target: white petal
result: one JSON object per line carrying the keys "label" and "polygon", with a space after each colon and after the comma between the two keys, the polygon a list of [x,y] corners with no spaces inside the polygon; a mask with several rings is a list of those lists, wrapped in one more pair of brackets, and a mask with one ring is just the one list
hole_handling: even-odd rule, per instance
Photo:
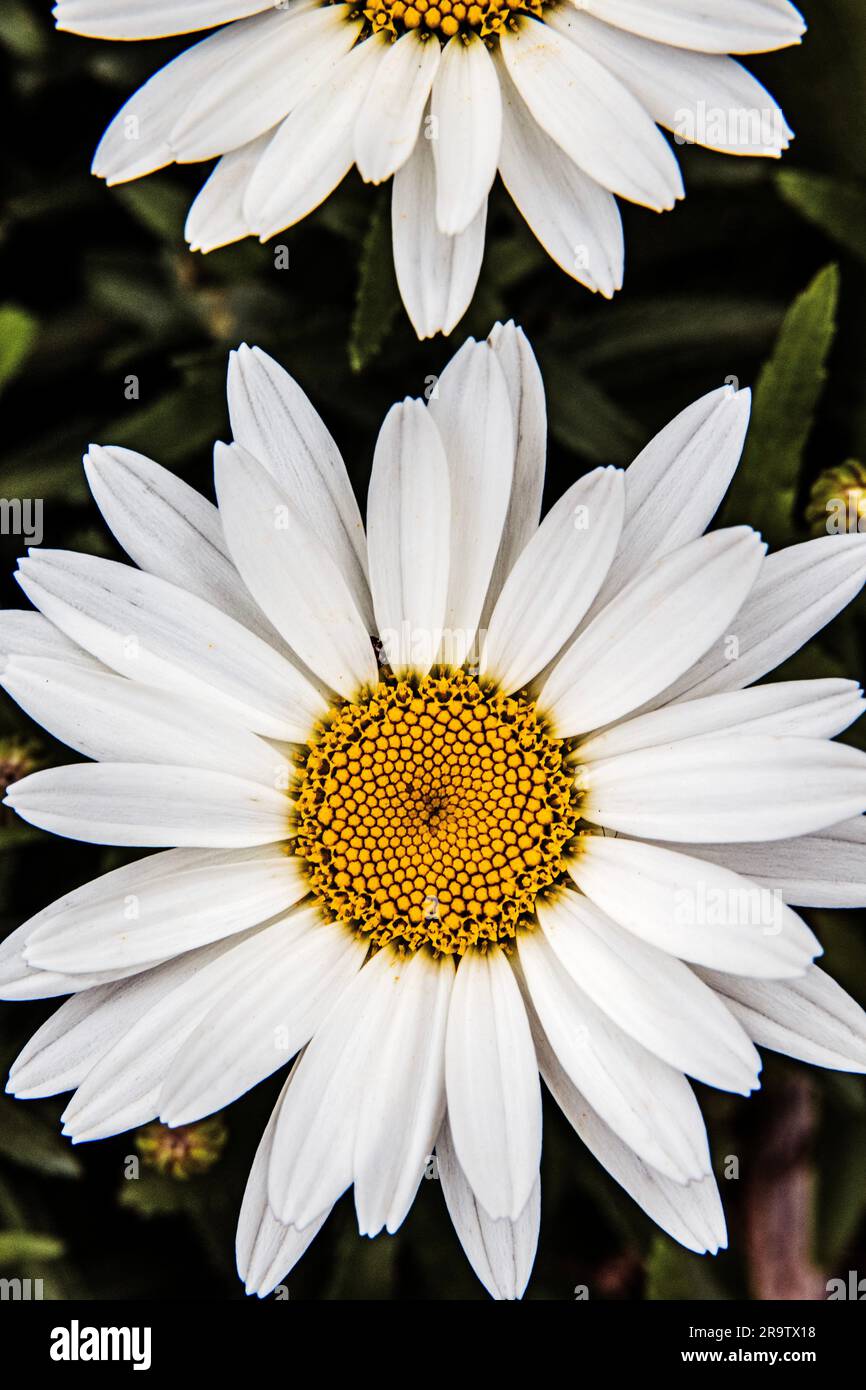
{"label": "white petal", "polygon": [[188,95],[188,102],[167,136],[179,162],[190,162],[212,158],[242,146],[278,124],[292,108],[329,76],[336,63],[353,45],[361,29],[360,21],[349,19],[349,5],[308,6],[270,9],[269,13],[233,27],[239,32],[228,58]]}
{"label": "white petal", "polygon": [[449,1122],[458,1159],[471,1187],[488,1217],[516,1221],[528,1202],[537,1178],[541,1152],[541,1100],[537,1066],[520,990],[502,949],[494,945],[484,954],[469,950],[460,960],[451,1000],[446,1045],[446,1079]]}
{"label": "white petal", "polygon": [[620,592],[581,633],[555,665],[539,695],[539,704],[549,711],[560,736],[572,735],[602,726],[636,708],[675,680],[726,628],[743,603],[758,574],[765,549],[756,533],[743,526],[710,533],[657,560]]}
{"label": "white petal", "polygon": [[392,1235],[404,1221],[421,1181],[442,1120],[445,1103],[445,1032],[455,967],[447,955],[436,960],[419,951],[403,963],[401,975],[394,982],[388,1017],[376,1054],[372,1055],[358,1122],[353,1163],[356,1208],[360,1234],[374,1236],[384,1228]]}
{"label": "white petal", "polygon": [[119,5],[116,0],[57,0],[53,13],[59,29],[90,37],[109,39],[145,39],[185,33],[199,29],[205,29],[269,9],[269,0],[131,0]]}
{"label": "white petal", "polygon": [[497,62],[502,86],[503,127],[499,171],[512,200],[545,250],[565,272],[590,289],[609,299],[623,285],[624,241],[620,213],[613,195],[582,170],[536,121],[509,77],[502,61]]}
{"label": "white petal", "polygon": [[[126,1019],[126,1027],[85,1076],[63,1114],[64,1130],[76,1143],[106,1137],[150,1121],[157,1116],[160,1087],[175,1055],[199,1022],[219,1000],[229,998],[257,976],[260,960],[268,953],[274,933],[282,932],[288,942],[292,937],[291,916],[273,926],[255,929],[239,942],[235,937],[193,954],[192,968],[166,975],[167,985],[155,999],[148,993],[149,1006],[133,1023]],[[142,976],[129,983],[130,990],[150,977]]]}
{"label": "white petal", "polygon": [[632,95],[604,66],[548,25],[532,19],[501,38],[501,52],[511,78],[539,125],[584,172],[610,191],[659,211],[671,208],[684,191],[675,156],[647,112]]}
{"label": "white petal", "polygon": [[537,1248],[540,1222],[540,1182],[537,1177],[530,1198],[515,1222],[505,1218],[493,1221],[478,1201],[457,1159],[448,1123],[446,1118],[436,1143],[437,1168],[446,1204],[457,1235],[474,1271],[491,1296],[498,1300],[515,1300],[521,1298],[528,1283]]}
{"label": "white petal", "polygon": [[219,702],[223,710],[260,734],[290,741],[305,741],[313,724],[327,708],[320,694],[300,672],[262,640],[216,608],[157,577],[102,558],[69,552],[39,552],[20,562],[19,582],[27,595],[64,632],[114,670],[149,685],[181,693],[184,697]]}
{"label": "white petal", "polygon": [[783,839],[816,831],[866,810],[866,755],[856,749],[817,739],[725,735],[685,741],[668,747],[646,749],[587,765],[579,773],[584,790],[582,813],[588,820],[623,833],[657,839],[701,843]]}
{"label": "white petal", "polygon": [[685,0],[654,0],[650,7],[642,0],[580,0],[580,4],[604,21],[669,44],[711,52],[759,52],[777,49],[798,42],[806,27],[802,17],[788,0]]}
{"label": "white petal", "polygon": [[563,1068],[601,1116],[642,1159],[678,1182],[687,1182],[711,1171],[704,1123],[692,1092],[683,1074],[664,1063],[618,1028],[568,975],[540,931],[528,931],[519,936],[519,958],[526,989],[544,1031]]}
{"label": "white petal", "polygon": [[236,1255],[238,1271],[248,1293],[264,1297],[276,1287],[292,1269],[318,1233],[327,1218],[328,1211],[301,1232],[278,1222],[267,1202],[267,1177],[274,1133],[280,1109],[289,1084],[287,1080],[260,1141],[249,1175],[239,1217],[236,1241]]}
{"label": "white petal", "polygon": [[821,947],[801,919],[768,891],[722,867],[663,848],[618,837],[584,836],[568,869],[576,884],[612,919],[661,950],[690,961],[748,976],[779,978],[802,974]]}
{"label": "white petal", "polygon": [[866,906],[866,818],[859,816],[823,830],[819,834],[781,841],[716,845],[682,846],[686,850],[743,874],[780,895],[785,902],[802,906],[832,908],[857,908]]}
{"label": "white petal", "polygon": [[262,240],[296,223],[320,205],[350,170],[354,162],[354,124],[384,54],[385,45],[379,36],[373,36],[358,44],[337,62],[328,78],[291,111],[275,133],[270,134],[266,150],[259,159],[243,197],[243,215]]}
{"label": "white petal", "polygon": [[515,460],[510,499],[497,558],[487,596],[481,626],[486,627],[489,615],[516,560],[536,530],[540,517],[545,472],[547,425],[544,389],[541,373],[530,343],[521,329],[511,321],[505,324],[497,323],[487,338],[503,371],[511,405],[515,442]]}
{"label": "white petal", "polygon": [[592,736],[580,745],[579,759],[586,762],[711,734],[769,734],[788,737],[833,738],[858,719],[863,711],[864,697],[856,682],[836,678],[783,682],[709,696],[661,708],[625,721]]}
{"label": "white petal", "polygon": [[699,53],[656,43],[610,26],[568,7],[552,11],[547,21],[607,67],[626,85],[657,123],[678,133],[679,138],[737,155],[767,155],[778,157],[788,146],[791,133],[779,108],[766,89],[737,62],[720,54]]}
{"label": "white petal", "polygon": [[156,854],[114,870],[72,891],[44,908],[26,923],[26,961],[39,968],[75,974],[109,970],[131,971],[245,930],[291,907],[309,891],[298,859],[277,845],[236,850],[175,849]]}
{"label": "white petal", "polygon": [[192,251],[210,252],[253,234],[254,229],[244,213],[244,198],[251,178],[273,138],[271,130],[230,152],[220,159],[191,205],[183,231]]}
{"label": "white petal", "polygon": [[484,204],[495,177],[500,146],[502,121],[500,89],[497,73],[485,43],[478,38],[465,42],[461,35],[455,35],[444,46],[432,90],[431,107],[434,137],[432,141],[437,181],[437,225],[445,235],[455,235],[466,230]]}
{"label": "white petal", "polygon": [[608,601],[651,562],[702,535],[718,509],[741,457],[750,415],[752,393],[725,386],[710,393],[688,407],[655,436],[626,471],[626,517],[618,552],[590,615],[594,616]]}
{"label": "white petal", "polygon": [[30,610],[9,610],[0,610],[0,664],[5,664],[10,656],[57,659],[92,670],[104,669],[97,660],[71,640],[41,614]]}
{"label": "white petal", "polygon": [[33,773],[8,787],[5,803],[30,824],[57,834],[92,843],[152,847],[170,846],[239,847],[271,843],[288,838],[291,803],[284,793],[232,775],[183,767],[122,763],[72,764]]}
{"label": "white petal", "polygon": [[217,445],[215,452],[215,483],[227,542],[242,578],[278,631],[306,665],[334,690],[351,699],[360,686],[377,681],[377,668],[370,637],[341,570],[310,530],[308,523],[262,466],[239,445]]}
{"label": "white petal", "polygon": [[309,399],[290,375],[264,352],[244,345],[230,356],[228,379],[229,414],[235,441],[260,462],[342,571],[359,611],[366,620],[372,620],[372,609],[366,579],[366,548],[361,514],[339,449]]}
{"label": "white petal", "polygon": [[537,1026],[533,1033],[544,1080],[561,1109],[587,1148],[636,1203],[671,1237],[697,1253],[715,1253],[727,1244],[724,1216],[716,1183],[712,1174],[686,1184],[678,1184],[643,1162],[597,1115],[564,1072],[541,1029]]}
{"label": "white petal", "polygon": [[451,502],[450,559],[448,598],[440,659],[456,666],[462,665],[472,648],[499,547],[508,506],[514,466],[515,445],[511,406],[503,372],[491,346],[468,340],[447,366],[438,381],[429,408],[444,444],[449,466]]}
{"label": "white petal", "polygon": [[412,31],[405,33],[389,48],[378,69],[376,82],[367,95],[355,125],[355,159],[361,176],[369,182],[381,183],[397,171],[409,158],[417,141],[422,118],[440,61],[439,41],[422,42]]}
{"label": "white petal", "polygon": [[434,661],[444,624],[448,586],[451,505],[448,460],[434,420],[422,401],[408,400],[391,408],[380,431],[375,451],[367,503],[369,567],[377,630],[392,668],[399,672],[408,667],[426,675]]}
{"label": "white petal", "polygon": [[536,909],[544,935],[569,975],[615,1023],[663,1061],[695,1078],[720,1089],[749,1094],[758,1084],[760,1057],[728,1009],[707,988],[695,989],[696,977],[682,962],[634,937],[597,909],[589,899],[568,890],[550,899],[540,899]]}
{"label": "white petal", "polygon": [[555,504],[518,558],[506,580],[491,617],[481,653],[480,674],[492,676],[506,692],[523,686],[551,660],[572,634],[598,591],[618,543],[624,511],[624,474],[615,468],[598,468],[576,482]]}
{"label": "white petal", "polygon": [[853,1072],[866,1072],[866,1012],[829,975],[814,967],[801,977],[791,981],[763,981],[745,980],[711,971],[701,971],[706,981],[722,995],[747,1032],[760,1045],[817,1066]]}
{"label": "white petal", "polygon": [[0,999],[18,1002],[43,998],[51,998],[93,988],[122,976],[127,972],[95,972],[85,975],[71,975],[37,969],[26,964],[23,954],[31,925],[29,921],[14,930],[0,942]]}
{"label": "white petal", "polygon": [[767,557],[753,589],[727,633],[703,657],[658,699],[657,703],[712,694],[722,691],[742,688],[761,678],[796,652],[857,595],[866,580],[866,535],[855,534],[823,537],[786,548]]}
{"label": "white petal", "polygon": [[226,1105],[286,1063],[304,1046],[363,963],[368,945],[339,923],[325,923],[317,906],[298,909],[288,920],[293,932],[289,940],[281,925],[263,934],[256,975],[229,999],[220,999],[180,1047],[166,1075],[159,1097],[160,1121],[172,1127],[196,1121]]}
{"label": "white petal", "polygon": [[0,684],[25,711],[55,737],[87,757],[106,762],[164,763],[228,773],[275,788],[289,785],[291,765],[270,744],[226,719],[219,707],[202,703],[194,707],[175,694],[139,684],[120,676],[52,660],[12,657],[5,669]]}
{"label": "white petal", "polygon": [[411,155],[394,176],[391,207],[394,265],[399,290],[408,315],[419,338],[426,339],[438,333],[450,334],[464,314],[473,296],[483,258],[487,209],[485,204],[464,233],[448,238],[437,228],[435,213],[435,176],[434,159],[429,139],[419,138]]}

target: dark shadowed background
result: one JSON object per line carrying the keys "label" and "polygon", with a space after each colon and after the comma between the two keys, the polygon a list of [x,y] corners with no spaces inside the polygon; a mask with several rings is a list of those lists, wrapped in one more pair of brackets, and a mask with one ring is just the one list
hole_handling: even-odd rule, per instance
{"label": "dark shadowed background", "polygon": [[[747,62],[780,101],[798,138],[782,164],[681,150],[688,200],[662,217],[626,205],[627,283],[612,305],[593,297],[549,263],[499,187],[491,201],[487,254],[475,302],[450,342],[417,343],[396,296],[389,245],[389,194],[350,178],[317,214],[275,241],[289,248],[289,269],[276,269],[274,247],[247,242],[204,258],[189,254],[181,237],[185,211],[207,170],[193,165],[110,191],[88,174],[91,155],[106,122],[139,83],[191,40],[113,45],[55,33],[46,1],[4,0],[0,220],[0,392],[3,499],[42,499],[44,544],[118,555],[86,488],[79,459],[89,440],[135,447],[211,495],[211,443],[229,435],[223,391],[227,352],[242,339],[263,346],[299,380],[327,420],[363,498],[378,425],[391,402],[422,390],[468,333],[483,337],[497,317],[514,317],[528,331],[545,373],[551,433],[547,502],[597,463],[626,464],[659,426],[699,395],[734,377],[759,389],[751,440],[725,519],[754,521],[774,545],[808,536],[857,467],[824,479],[807,519],[810,490],[823,473],[866,458],[866,15],[861,0],[809,0],[801,6],[812,26],[802,48]],[[581,1285],[596,1299],[823,1298],[828,1277],[866,1268],[866,1091],[862,1079],[815,1071],[767,1054],[763,1090],[748,1102],[699,1087],[729,1221],[732,1249],[715,1260],[690,1255],[659,1233],[588,1155],[552,1104],[546,1113],[541,1243],[529,1297],[569,1301]],[[124,1176],[137,1149],[134,1134],[74,1149],[58,1135],[63,1100],[23,1104],[0,1096],[0,1276],[42,1277],[46,1297],[202,1299],[243,1298],[233,1267],[234,1226],[249,1163],[280,1082],[264,1082],[224,1115],[227,1143],[210,1172],[181,1181],[140,1164],[138,1178]],[[292,1299],[483,1298],[450,1227],[437,1182],[430,1180],[397,1237],[361,1240],[346,1198],[288,1282]],[[7,819],[0,822],[0,936],[60,894],[124,861],[125,852],[60,841]],[[785,669],[798,676],[861,674],[866,610],[863,599]],[[830,971],[862,1001],[866,998],[866,940],[856,914],[813,912]],[[0,770],[69,761],[69,751],[40,735],[4,696],[0,708]],[[0,1005],[0,1062],[4,1070],[53,1004]],[[23,541],[2,535],[3,604],[26,606],[10,575]],[[126,398],[129,377],[139,379],[138,400]]]}

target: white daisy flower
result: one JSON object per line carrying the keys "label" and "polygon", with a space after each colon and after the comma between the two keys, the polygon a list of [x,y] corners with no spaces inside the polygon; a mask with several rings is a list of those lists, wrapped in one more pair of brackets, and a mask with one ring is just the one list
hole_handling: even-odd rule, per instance
{"label": "white daisy flower", "polygon": [[734,154],[779,157],[792,135],[774,98],[731,55],[772,51],[799,42],[805,22],[787,0],[381,0],[60,0],[54,11],[59,28],[83,35],[130,41],[224,26],[162,68],[127,102],[107,130],[96,153],[92,171],[113,185],[175,163],[220,160],[189,212],[186,235],[194,249],[208,251],[253,234],[265,240],[300,221],[329,195],[354,165],[371,184],[391,179],[394,264],[403,301],[419,338],[451,332],[472,299],[483,255],[487,201],[497,171],[523,217],[552,259],[586,287],[609,298],[623,283],[622,229],[615,195],[661,212],[685,195],[677,160],[659,125],[684,140]]}
{"label": "white daisy flower", "polygon": [[6,803],[32,824],[82,841],[162,849],[63,896],[14,932],[0,949],[2,997],[19,1000],[71,994],[12,1065],[9,1090],[26,1099],[72,1090],[63,1129],[75,1142],[102,1138],[154,1120],[180,1126],[208,1116],[296,1058],[256,1157],[241,1212],[237,1261],[248,1290],[263,1295],[281,1281],[351,1185],[361,1233],[394,1232],[406,1217],[434,1149],[448,1210],[476,1274],[495,1297],[519,1297],[529,1277],[538,1235],[543,1080],[590,1151],[664,1230],[693,1251],[716,1251],[727,1238],[703,1120],[688,1078],[744,1095],[759,1084],[758,1044],[825,1067],[866,1071],[866,1032],[862,1010],[813,962],[822,948],[793,907],[866,904],[866,755],[831,740],[861,714],[857,683],[830,678],[754,685],[849,603],[866,578],[866,535],[826,536],[771,555],[747,526],[704,533],[733,476],[748,425],[749,394],[723,387],[688,407],[625,470],[598,468],[576,481],[540,522],[546,427],[541,377],[526,338],[511,323],[462,346],[427,402],[407,399],[388,413],[375,448],[365,530],[337,446],[298,385],[264,353],[243,346],[230,360],[228,391],[234,443],[215,447],[218,509],[151,460],[121,448],[90,448],[84,466],[101,513],[137,568],[90,555],[38,549],[21,562],[18,581],[38,611],[3,613],[4,688],[47,731],[93,761],[34,772],[9,788]]}

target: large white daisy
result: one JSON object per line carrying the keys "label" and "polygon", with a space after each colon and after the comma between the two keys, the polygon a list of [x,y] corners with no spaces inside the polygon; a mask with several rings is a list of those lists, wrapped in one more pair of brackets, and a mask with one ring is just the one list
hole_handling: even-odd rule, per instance
{"label": "large white daisy", "polygon": [[451,331],[471,301],[483,254],[487,201],[497,170],[519,210],[551,257],[572,277],[609,298],[622,284],[623,244],[616,195],[661,212],[684,195],[677,160],[659,125],[685,140],[735,154],[780,156],[792,135],[775,101],[731,54],[757,53],[798,43],[805,23],[787,0],[385,0],[60,0],[54,11],[59,27],[82,35],[129,40],[225,26],[158,71],[122,108],[99,144],[92,169],[111,184],[137,178],[171,163],[220,159],[190,211],[186,233],[193,248],[207,251],[252,234],[266,239],[301,220],[330,194],[353,166],[372,184],[392,178],[393,259],[405,307],[420,338]]}
{"label": "large white daisy", "polygon": [[39,611],[3,613],[4,687],[49,732],[92,760],[33,773],[9,788],[7,803],[32,824],[87,842],[166,848],[67,894],[17,929],[0,948],[2,995],[11,1000],[71,994],[14,1062],[9,1089],[25,1099],[73,1089],[63,1122],[76,1142],[109,1136],[159,1117],[170,1126],[197,1121],[296,1059],[255,1160],[241,1214],[237,1258],[248,1289],[263,1295],[282,1279],[351,1185],[361,1233],[394,1232],[406,1216],[434,1147],[444,1196],[469,1260],[493,1295],[521,1295],[538,1241],[542,1077],[585,1144],[658,1224],[693,1251],[717,1251],[726,1233],[703,1120],[687,1077],[740,1094],[758,1086],[758,1044],[825,1067],[866,1071],[862,1010],[813,962],[821,946],[793,907],[866,903],[866,755],[831,740],[862,712],[857,683],[833,678],[754,686],[851,600],[866,576],[866,536],[823,537],[771,555],[747,526],[705,533],[735,470],[747,426],[750,395],[723,387],[688,407],[624,471],[602,467],[577,480],[539,523],[547,431],[542,384],[528,341],[511,323],[462,346],[427,403],[407,399],[388,413],[375,448],[365,530],[336,444],[296,383],[262,352],[243,347],[231,359],[228,388],[234,443],[216,445],[217,508],[149,459],[120,448],[91,448],[84,465],[99,509],[137,568],[90,555],[38,549],[20,563],[19,583]]}

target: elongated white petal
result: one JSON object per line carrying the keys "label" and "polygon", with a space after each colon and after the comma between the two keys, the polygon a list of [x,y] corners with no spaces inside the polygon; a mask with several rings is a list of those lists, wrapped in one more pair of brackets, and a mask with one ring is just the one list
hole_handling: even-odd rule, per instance
{"label": "elongated white petal", "polygon": [[292,108],[329,76],[336,63],[352,47],[362,27],[359,21],[350,19],[348,5],[308,6],[270,9],[268,13],[232,27],[238,31],[229,57],[188,96],[187,104],[167,136],[178,162],[191,162],[212,158],[242,146],[278,124]]}
{"label": "elongated white petal", "polygon": [[554,1098],[582,1141],[598,1161],[649,1216],[674,1239],[697,1253],[715,1253],[727,1244],[725,1221],[717,1186],[712,1174],[686,1184],[677,1183],[643,1162],[596,1113],[567,1076],[537,1022],[533,1032],[543,1078]]}
{"label": "elongated white petal", "polygon": [[485,43],[477,38],[467,43],[457,34],[444,45],[432,90],[431,109],[434,126],[433,148],[437,186],[437,225],[445,235],[455,235],[464,231],[474,219],[485,202],[496,173],[501,137],[501,98],[497,73]]}
{"label": "elongated white petal", "polygon": [[743,874],[780,895],[785,902],[800,906],[832,908],[857,908],[866,906],[866,818],[859,816],[829,827],[818,834],[773,842],[688,846],[683,849]]}
{"label": "elongated white petal", "polygon": [[0,610],[0,664],[5,664],[10,656],[57,659],[92,670],[106,669],[97,660],[71,640],[58,628],[40,613],[29,610],[9,610]]}
{"label": "elongated white petal", "polygon": [[423,402],[408,400],[391,408],[380,431],[374,456],[367,506],[370,581],[378,633],[391,666],[396,672],[409,668],[426,675],[434,661],[445,619],[451,540],[451,503],[448,463],[439,432]]}
{"label": "elongated white petal", "polygon": [[618,543],[624,511],[624,474],[613,467],[596,469],[573,485],[552,508],[513,566],[491,615],[480,658],[480,673],[491,676],[508,692],[524,685],[551,660],[571,636],[598,591]]}
{"label": "elongated white petal", "polygon": [[364,1081],[388,1026],[395,998],[399,995],[403,964],[389,946],[377,951],[346,989],[306,1049],[295,1070],[282,1105],[275,1133],[269,1172],[269,1202],[277,1219],[303,1229],[332,1205],[353,1180],[355,1146],[361,1106],[372,1101]]}
{"label": "elongated white petal", "polygon": [[820,739],[710,736],[661,748],[650,748],[586,765],[579,774],[584,793],[582,809],[586,819],[626,834],[696,843],[783,839],[816,831],[866,810],[866,756],[858,750]]}
{"label": "elongated white petal", "polygon": [[453,962],[447,956],[434,960],[421,951],[407,960],[393,990],[389,1016],[376,1053],[370,1059],[370,1072],[360,1110],[353,1162],[355,1203],[360,1233],[373,1236],[384,1228],[392,1234],[400,1227],[413,1201],[440,1128],[445,1106],[445,1036],[454,972]]}
{"label": "elongated white petal", "polygon": [[122,675],[193,698],[217,701],[232,717],[260,734],[290,741],[305,741],[315,720],[325,712],[325,702],[306,677],[265,642],[212,605],[152,575],[98,557],[57,551],[37,553],[20,562],[19,583],[33,603],[70,637]]}
{"label": "elongated white petal", "polygon": [[502,535],[513,477],[515,446],[511,406],[503,372],[491,346],[468,340],[444,369],[428,406],[444,444],[449,466],[451,508],[449,581],[444,633],[439,658],[459,667],[472,649]]}
{"label": "elongated white petal", "polygon": [[291,765],[268,743],[226,719],[218,706],[185,702],[177,695],[139,684],[118,675],[52,660],[14,657],[7,664],[0,683],[22,708],[51,734],[88,758],[111,762],[165,763],[229,773],[274,788],[288,786]]}
{"label": "elongated white petal", "polygon": [[216,507],[172,473],[141,454],[122,448],[91,445],[83,463],[89,484],[101,513],[121,546],[139,568],[204,599],[268,640],[274,634],[241,582],[228,554]]}
{"label": "elongated white petal", "polygon": [[325,923],[317,906],[298,909],[290,919],[293,931],[290,941],[280,928],[271,930],[259,956],[257,974],[228,1000],[219,999],[176,1053],[158,1096],[160,1120],[171,1127],[193,1122],[225,1106],[287,1062],[303,1047],[363,963],[367,943],[352,934],[340,923]]}
{"label": "elongated white petal", "polygon": [[541,932],[533,931],[519,936],[519,960],[528,994],[541,1025],[564,1070],[615,1132],[645,1161],[679,1183],[699,1178],[710,1170],[706,1133],[698,1105],[685,1077],[638,1044],[607,1017],[565,971]]}
{"label": "elongated white petal", "polygon": [[753,589],[727,633],[708,650],[700,661],[652,703],[667,703],[742,688],[756,681],[794,654],[856,596],[866,580],[866,535],[852,534],[824,537],[799,544],[767,556]]}
{"label": "elongated white petal", "polygon": [[580,0],[580,5],[606,22],[668,44],[710,52],[759,52],[777,49],[798,42],[806,27],[802,17],[789,0],[700,0],[655,0],[650,7],[641,0]]}
{"label": "elongated white petal", "polygon": [[21,1098],[37,1098],[77,1088],[94,1068],[154,1006],[226,953],[233,943],[220,942],[185,954],[134,977],[86,990],[70,999],[54,1012],[30,1040],[12,1066],[8,1089]]}
{"label": "elongated white petal", "polygon": [[114,0],[57,0],[53,13],[59,29],[91,37],[110,39],[147,39],[205,29],[269,9],[269,0],[134,0],[130,3],[119,4]]}
{"label": "elongated white petal", "polygon": [[801,975],[821,948],[802,920],[770,892],[724,868],[684,854],[620,837],[584,836],[575,859],[569,861],[568,870],[580,889],[615,921],[653,945],[683,959],[748,976],[779,978]]}
{"label": "elongated white petal", "polygon": [[[617,595],[581,633],[555,665],[539,694],[539,704],[549,711],[561,737],[599,727],[636,708],[672,682],[726,628],[743,603],[756,578],[766,549],[754,532],[743,526],[711,533],[658,560]],[[628,651],[628,665],[623,668],[623,651]]]}
{"label": "elongated white petal", "polygon": [[496,324],[487,339],[496,356],[504,375],[511,407],[515,444],[515,460],[509,504],[499,549],[485,603],[481,625],[484,629],[506,579],[518,557],[536,530],[540,516],[545,473],[547,424],[544,388],[540,370],[530,343],[521,329],[511,322]]}
{"label": "elongated white petal", "polygon": [[615,1023],[658,1057],[699,1080],[725,1090],[749,1094],[757,1085],[761,1059],[730,1011],[707,988],[695,989],[696,977],[683,963],[635,938],[594,906],[589,899],[568,890],[539,902],[537,912],[543,932],[565,970]]}
{"label": "elongated white petal", "polygon": [[37,969],[28,965],[23,957],[31,925],[29,921],[10,933],[0,944],[0,999],[19,1002],[29,1000],[51,998],[94,988],[124,976],[127,972],[92,972],[80,975]]}
{"label": "elongated white petal", "polygon": [[227,543],[245,583],[279,632],[306,665],[334,690],[351,699],[361,685],[377,681],[377,667],[369,635],[341,570],[310,530],[309,525],[265,469],[239,445],[217,445],[215,452],[215,480]]}
{"label": "elongated white petal", "polygon": [[423,340],[439,333],[450,334],[466,311],[474,293],[483,257],[487,209],[485,204],[463,233],[450,238],[438,230],[435,214],[435,176],[434,159],[429,140],[419,137],[411,155],[396,172],[393,182],[391,207],[393,252],[396,277],[403,303],[418,337]]}
{"label": "elongated white petal", "polygon": [[329,77],[288,114],[268,143],[250,176],[243,198],[243,217],[263,240],[301,220],[317,207],[343,179],[354,163],[354,124],[386,49],[380,37],[373,36],[347,52],[334,67]]}
{"label": "elongated white petal", "polygon": [[539,242],[561,269],[588,288],[609,298],[623,285],[624,243],[620,214],[613,195],[583,171],[535,120],[507,73],[504,63],[499,59],[497,66],[502,86],[502,137],[498,168],[508,192]]}
{"label": "elongated white petal", "polygon": [[833,738],[862,715],[864,704],[863,694],[856,682],[836,679],[782,682],[718,694],[663,707],[617,724],[592,736],[580,745],[580,761],[590,761],[712,734],[767,734],[789,737]]}
{"label": "elongated white petal", "polygon": [[521,1298],[528,1282],[537,1249],[540,1221],[540,1182],[537,1177],[530,1198],[515,1222],[505,1218],[493,1221],[476,1197],[459,1163],[447,1119],[436,1142],[437,1169],[446,1204],[457,1235],[474,1271],[491,1296],[498,1300],[515,1300]]}
{"label": "elongated white petal", "polygon": [[258,1147],[249,1175],[239,1216],[236,1240],[236,1256],[238,1271],[248,1293],[264,1298],[285,1278],[317,1235],[329,1213],[325,1213],[302,1232],[278,1222],[267,1201],[267,1178],[273,1139],[280,1108],[289,1083],[287,1079]]}
{"label": "elongated white petal", "polygon": [[791,133],[777,104],[763,86],[732,58],[660,44],[610,26],[568,6],[551,12],[548,22],[611,70],[637,98],[655,121],[689,141],[737,155],[766,155],[778,157],[788,146]]}
{"label": "elongated white petal", "polygon": [[750,415],[751,393],[726,386],[713,391],[688,407],[656,435],[626,470],[626,515],[619,548],[602,589],[590,613],[591,618],[650,563],[702,535],[718,509],[741,457]]}
{"label": "elongated white petal", "polygon": [[287,910],[306,894],[308,887],[298,860],[280,847],[266,846],[231,850],[173,849],[122,866],[76,889],[47,906],[26,922],[26,960],[37,968],[75,973],[110,970],[133,970],[239,932]]}
{"label": "elongated white petal", "polygon": [[866,1072],[866,1012],[827,974],[814,966],[803,977],[790,981],[762,981],[746,980],[714,971],[701,971],[708,984],[722,995],[747,1032],[759,1045],[815,1065],[852,1072]]}
{"label": "elongated white petal", "polygon": [[124,763],[99,763],[62,766],[33,773],[8,787],[5,803],[30,824],[84,842],[147,847],[178,846],[229,848],[271,843],[288,838],[291,803],[284,793],[232,775],[193,768]]}
{"label": "elongated white petal", "polygon": [[281,366],[259,349],[243,345],[230,355],[227,389],[231,424],[235,441],[256,458],[273,477],[274,481],[339,567],[361,615],[371,622],[372,610],[366,579],[366,548],[361,515],[340,451],[322,420],[301,388]]}
{"label": "elongated white petal", "polygon": [[244,199],[252,176],[273,138],[272,131],[267,131],[259,137],[229,152],[219,160],[191,205],[183,231],[192,251],[210,252],[253,234],[254,229],[244,212]]}
{"label": "elongated white petal", "polygon": [[515,31],[503,33],[500,48],[511,78],[539,125],[586,174],[614,193],[658,211],[671,208],[684,191],[675,156],[647,112],[625,86],[600,63],[550,26],[531,19]]}
{"label": "elongated white petal", "polygon": [[422,118],[440,61],[440,44],[436,41],[422,42],[416,33],[409,31],[392,44],[379,66],[376,83],[368,92],[355,125],[355,160],[362,177],[369,182],[380,183],[396,172],[409,158],[418,139]]}
{"label": "elongated white petal", "polygon": [[[260,962],[268,957],[274,934],[282,934],[288,947],[295,932],[291,916],[273,925],[253,930],[239,941],[233,938],[195,953],[191,967],[188,956],[176,964],[185,966],[155,998],[148,992],[149,1007],[133,1021],[127,1020],[123,1030],[85,1076],[63,1114],[64,1130],[76,1143],[106,1137],[152,1120],[157,1115],[160,1089],[174,1056],[202,1019],[219,1000],[230,998],[258,976]],[[131,990],[148,976],[129,982]]]}
{"label": "elongated white petal", "polygon": [[516,1220],[527,1204],[537,1177],[541,1151],[541,1101],[537,1067],[521,993],[505,955],[494,945],[484,954],[469,950],[460,960],[451,1000],[446,1047],[446,1079],[449,1122],[459,1162],[476,1197],[490,1218]]}

